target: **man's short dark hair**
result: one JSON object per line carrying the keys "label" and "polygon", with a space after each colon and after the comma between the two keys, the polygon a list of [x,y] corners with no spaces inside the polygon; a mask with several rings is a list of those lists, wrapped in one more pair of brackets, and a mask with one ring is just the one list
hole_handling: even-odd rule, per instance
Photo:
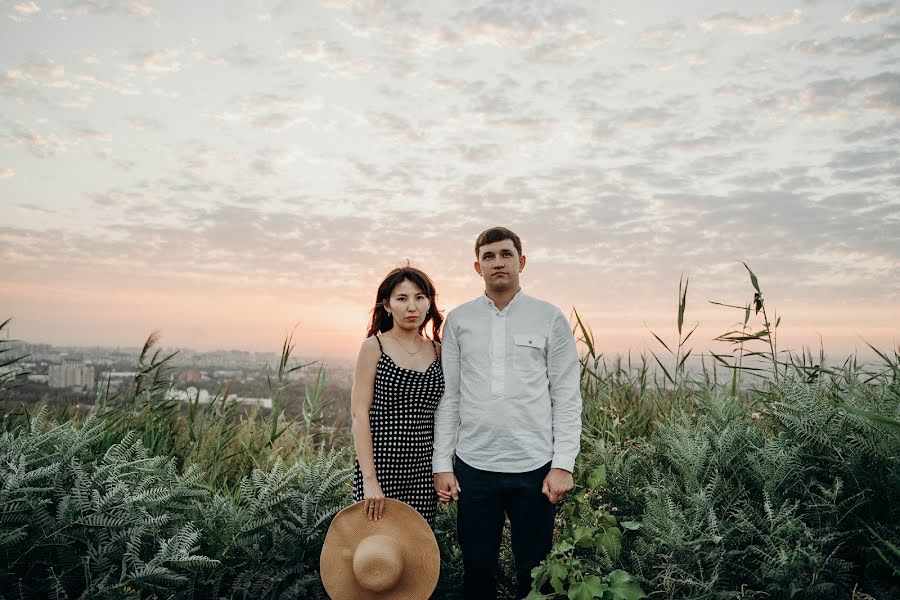
{"label": "man's short dark hair", "polygon": [[482,246],[505,240],[511,240],[520,257],[522,254],[522,246],[520,238],[513,232],[509,229],[504,227],[492,227],[482,232],[476,240],[475,247],[476,258],[479,258],[479,251]]}

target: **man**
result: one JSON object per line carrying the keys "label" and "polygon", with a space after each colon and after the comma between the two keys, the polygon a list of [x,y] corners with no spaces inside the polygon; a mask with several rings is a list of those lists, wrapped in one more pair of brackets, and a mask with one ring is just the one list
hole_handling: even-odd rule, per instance
{"label": "man", "polygon": [[475,243],[475,270],[484,280],[485,294],[449,312],[443,329],[442,362],[446,386],[435,416],[435,446],[433,462],[436,489],[443,502],[458,500],[458,534],[464,561],[464,588],[466,600],[493,600],[496,596],[496,570],[505,515],[510,520],[512,548],[515,560],[518,598],[526,597],[531,587],[531,570],[547,556],[552,544],[555,506],[573,487],[572,473],[580,445],[581,409],[578,354],[567,320],[556,306],[523,294],[518,279],[526,263],[519,237],[507,228],[495,227],[481,233]]}

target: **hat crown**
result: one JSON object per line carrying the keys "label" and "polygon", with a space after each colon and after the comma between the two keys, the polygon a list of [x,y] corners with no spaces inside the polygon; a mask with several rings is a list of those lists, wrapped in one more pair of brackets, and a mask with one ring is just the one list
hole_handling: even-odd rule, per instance
{"label": "hat crown", "polygon": [[358,544],[353,556],[353,573],[360,586],[369,591],[378,592],[388,590],[394,587],[400,579],[403,572],[403,555],[398,543],[392,537],[382,534],[369,535]]}

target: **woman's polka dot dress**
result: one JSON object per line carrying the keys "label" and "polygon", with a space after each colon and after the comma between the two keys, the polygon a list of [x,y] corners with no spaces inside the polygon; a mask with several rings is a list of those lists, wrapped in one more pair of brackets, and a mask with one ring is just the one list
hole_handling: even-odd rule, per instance
{"label": "woman's polka dot dress", "polygon": [[[434,413],[444,390],[444,379],[439,360],[435,360],[424,372],[402,368],[396,365],[391,357],[383,349],[376,366],[373,401],[369,413],[376,474],[385,497],[401,500],[414,508],[434,527],[438,499],[434,487],[432,467]],[[362,476],[358,461],[355,465],[354,501],[364,500]],[[380,348],[382,342],[377,338]]]}

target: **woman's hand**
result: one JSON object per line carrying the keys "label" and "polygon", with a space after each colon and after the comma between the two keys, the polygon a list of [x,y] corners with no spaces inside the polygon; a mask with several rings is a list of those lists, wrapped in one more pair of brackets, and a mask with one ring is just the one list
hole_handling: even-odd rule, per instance
{"label": "woman's hand", "polygon": [[368,479],[364,478],[363,482],[364,502],[364,509],[369,520],[377,521],[383,515],[384,501],[385,497],[379,483],[376,478]]}

